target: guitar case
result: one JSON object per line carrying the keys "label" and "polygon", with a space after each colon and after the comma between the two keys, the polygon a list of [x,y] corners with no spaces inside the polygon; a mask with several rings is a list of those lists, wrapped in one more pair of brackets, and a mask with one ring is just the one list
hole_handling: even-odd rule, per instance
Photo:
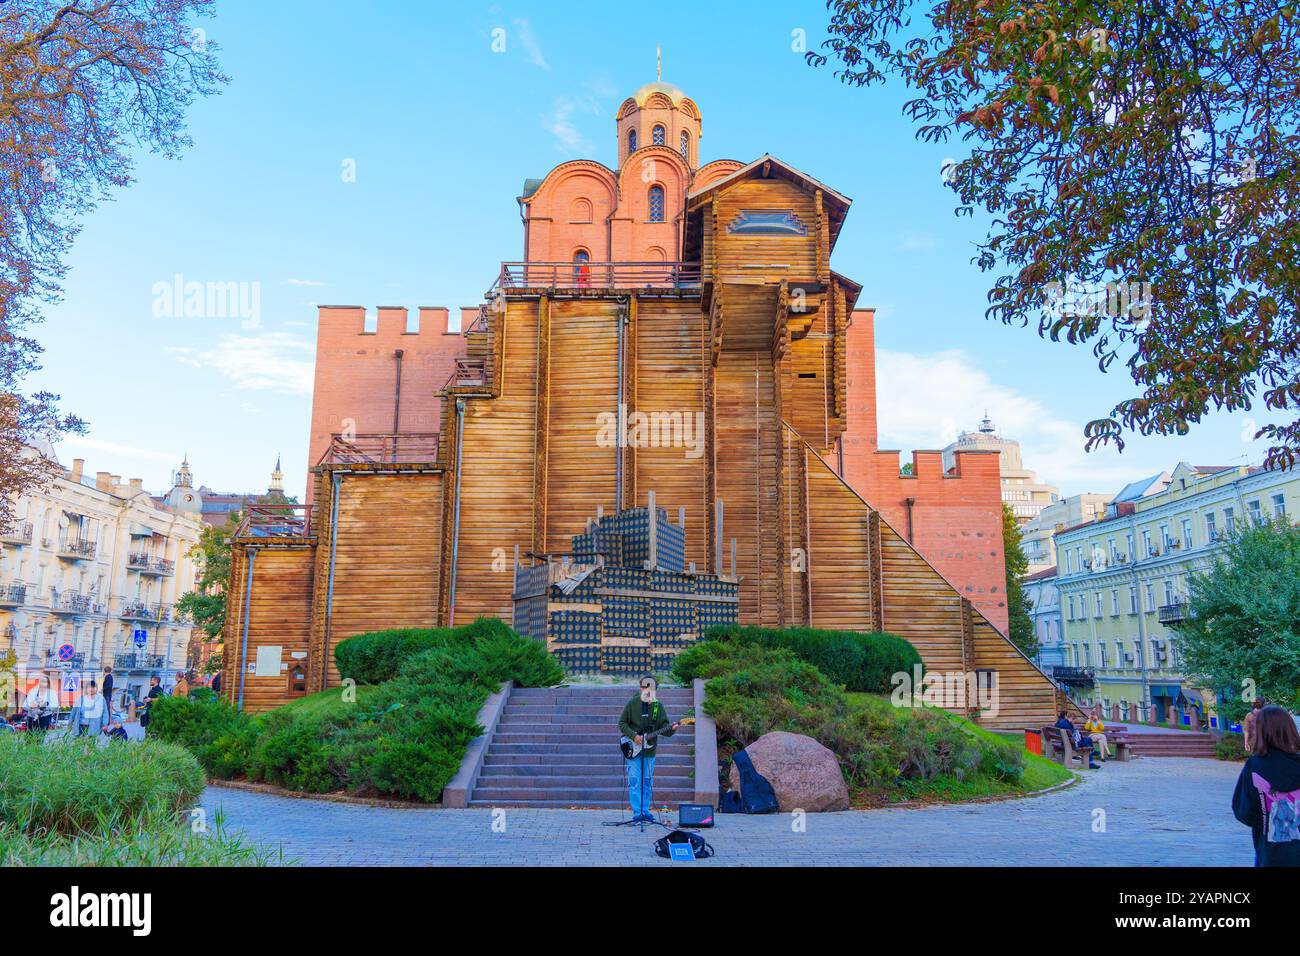
{"label": "guitar case", "polygon": [[742,812],[748,814],[766,814],[779,812],[779,805],[773,788],[769,781],[756,770],[750,757],[745,751],[741,750],[734,754],[732,759],[737,769],[740,782],[739,794],[732,790],[723,795],[720,804],[720,812]]}

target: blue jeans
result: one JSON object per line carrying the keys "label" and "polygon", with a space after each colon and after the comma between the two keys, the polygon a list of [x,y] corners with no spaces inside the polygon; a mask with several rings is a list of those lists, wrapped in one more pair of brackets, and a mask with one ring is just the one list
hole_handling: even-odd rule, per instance
{"label": "blue jeans", "polygon": [[[655,757],[649,756],[643,758],[639,756],[632,759],[626,760],[629,800],[634,817],[650,813],[652,805],[653,773]],[[644,802],[642,798],[642,762],[644,758]]]}

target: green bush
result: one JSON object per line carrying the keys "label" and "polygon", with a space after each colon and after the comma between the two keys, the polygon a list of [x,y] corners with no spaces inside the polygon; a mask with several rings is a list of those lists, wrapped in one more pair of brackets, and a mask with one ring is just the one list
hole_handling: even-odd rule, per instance
{"label": "green bush", "polygon": [[1022,760],[1019,751],[1007,744],[984,741],[941,711],[893,707],[886,699],[867,698],[870,702],[855,706],[837,684],[789,649],[750,642],[709,640],[681,652],[674,663],[674,676],[680,680],[698,677],[707,680],[705,710],[715,720],[723,750],[736,750],[775,730],[811,736],[835,753],[850,788],[885,794],[911,782],[931,782],[942,778],[963,782],[984,776],[1009,784],[1021,780]]}
{"label": "green bush", "polygon": [[1251,755],[1245,750],[1244,739],[1240,734],[1230,732],[1218,735],[1214,747],[1214,755],[1216,759],[1228,761],[1239,761],[1244,760]]}
{"label": "green bush", "polygon": [[404,663],[419,652],[444,645],[457,639],[453,629],[425,629],[403,628],[366,633],[347,638],[334,648],[335,663],[341,676],[363,684],[377,684],[394,678]]}
{"label": "green bush", "polygon": [[257,736],[252,718],[225,701],[214,696],[185,698],[159,697],[151,706],[149,733],[152,738],[182,745],[192,753],[211,777],[227,779],[244,774]]}
{"label": "green bush", "polygon": [[802,660],[816,667],[831,680],[851,691],[887,693],[892,689],[892,675],[902,672],[912,675],[914,668],[923,664],[920,655],[910,643],[899,637],[885,633],[869,633],[801,628],[774,629],[733,625],[709,628],[705,634],[706,641],[735,643],[747,646],[787,648]]}
{"label": "green bush", "polygon": [[0,737],[0,824],[25,834],[55,833],[70,836],[92,834],[131,819],[172,818],[195,804],[206,783],[196,758],[181,747],[157,741],[100,747],[94,739],[56,739],[47,744],[41,735],[6,734]]}
{"label": "green bush", "polygon": [[486,698],[508,679],[522,686],[550,686],[564,679],[564,671],[539,642],[519,635],[498,620],[482,619],[455,629],[386,631],[349,638],[337,647],[342,674],[389,675],[375,686],[367,687],[363,702],[336,701],[309,700],[310,707],[290,705],[252,718],[219,701],[169,699],[158,718],[151,719],[151,732],[186,745],[215,777],[241,776],[304,792],[328,792],[344,789],[435,801],[459,766],[469,742],[481,732],[476,717]]}

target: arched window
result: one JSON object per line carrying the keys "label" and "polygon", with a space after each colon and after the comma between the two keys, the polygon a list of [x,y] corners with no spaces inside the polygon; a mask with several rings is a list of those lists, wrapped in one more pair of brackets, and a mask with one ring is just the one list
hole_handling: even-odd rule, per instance
{"label": "arched window", "polygon": [[590,284],[590,254],[584,249],[579,249],[573,254],[575,283],[582,288]]}
{"label": "arched window", "polygon": [[683,158],[689,160],[689,133],[686,131],[682,131],[680,135],[680,152]]}
{"label": "arched window", "polygon": [[635,128],[628,130],[628,148],[629,154],[637,150],[637,132]]}
{"label": "arched window", "polygon": [[664,223],[665,204],[664,191],[660,185],[654,185],[649,188],[648,199],[648,221],[654,223]]}
{"label": "arched window", "polygon": [[655,125],[652,130],[652,141],[653,145],[665,145],[665,128],[661,125]]}

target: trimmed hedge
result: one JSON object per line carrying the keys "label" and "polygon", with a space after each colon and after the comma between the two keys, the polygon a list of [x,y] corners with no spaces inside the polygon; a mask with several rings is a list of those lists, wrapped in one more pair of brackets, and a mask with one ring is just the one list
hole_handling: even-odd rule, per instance
{"label": "trimmed hedge", "polygon": [[[901,671],[911,675],[915,667],[923,665],[920,655],[908,641],[892,634],[823,630],[808,628],[774,629],[733,625],[712,627],[705,632],[704,646],[709,642],[727,642],[740,645],[787,649],[800,659],[814,666],[832,681],[854,692],[889,693],[894,685],[890,678]],[[691,648],[677,657],[673,670],[678,679],[689,680],[698,675],[692,671]]]}
{"label": "trimmed hedge", "polygon": [[523,686],[551,686],[562,681],[565,673],[541,643],[518,634],[500,621],[483,618],[456,629],[384,631],[350,638],[337,647],[344,676],[390,674],[364,695],[364,702],[347,702],[340,687],[338,704],[307,709],[289,706],[252,718],[219,701],[170,700],[159,716],[151,718],[151,732],[189,747],[213,776],[241,776],[304,792],[330,792],[342,789],[435,801],[458,768],[468,745],[481,731],[476,717],[485,700],[508,678]]}
{"label": "trimmed hedge", "polygon": [[360,634],[341,641],[334,649],[335,661],[341,677],[354,679],[358,684],[378,684],[396,677],[403,664],[418,652],[442,646],[455,639],[455,631],[446,628],[434,629],[401,628]]}

